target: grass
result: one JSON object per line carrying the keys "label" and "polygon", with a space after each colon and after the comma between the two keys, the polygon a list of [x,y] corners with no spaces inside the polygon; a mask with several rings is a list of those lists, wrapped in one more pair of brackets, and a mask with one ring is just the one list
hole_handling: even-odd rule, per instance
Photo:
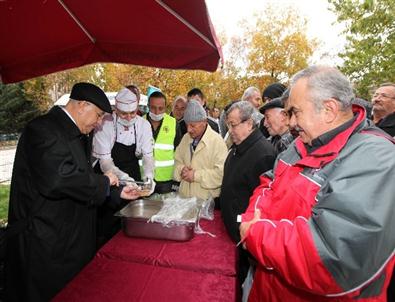
{"label": "grass", "polygon": [[7,221],[8,211],[9,199],[10,185],[0,185],[0,226],[4,226],[5,225]]}

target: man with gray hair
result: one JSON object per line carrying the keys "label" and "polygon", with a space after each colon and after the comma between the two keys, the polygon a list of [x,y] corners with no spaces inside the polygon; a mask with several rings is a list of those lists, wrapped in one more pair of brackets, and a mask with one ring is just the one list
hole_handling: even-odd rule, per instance
{"label": "man with gray hair", "polygon": [[376,115],[383,116],[380,120],[376,121],[376,125],[390,135],[395,136],[395,83],[384,83],[376,90],[372,97],[373,109]]}
{"label": "man with gray hair", "polygon": [[259,89],[255,87],[251,86],[245,90],[241,99],[242,101],[246,101],[252,104],[253,107],[255,108],[253,120],[259,125],[264,116],[263,115],[259,110],[262,100]]}
{"label": "man with gray hair", "polygon": [[206,111],[198,101],[192,99],[188,103],[184,116],[184,120],[187,126],[188,133],[184,135],[179,145],[176,150],[175,155],[174,180],[180,182],[179,192],[182,197],[197,197],[203,199],[214,198],[219,196],[221,183],[222,183],[224,161],[227,155],[227,148],[221,136],[210,127],[208,127]]}
{"label": "man with gray hair", "polygon": [[[242,96],[241,101],[246,101],[250,103],[255,108],[253,120],[259,125],[263,117],[263,114],[259,112],[259,108],[261,104],[262,100],[261,95],[259,89],[253,86],[249,86],[244,92]],[[225,137],[228,131],[228,129],[226,125],[226,110],[223,110],[220,117],[219,122],[221,133],[222,136]]]}
{"label": "man with gray hair", "polygon": [[289,117],[287,113],[284,108],[286,102],[289,96],[289,89],[283,95],[283,96],[276,98],[271,101],[266,103],[261,109],[265,116],[264,122],[264,126],[265,126],[270,135],[269,139],[274,148],[277,155],[285,150],[288,146],[294,139],[294,138],[290,131],[289,124]]}
{"label": "man with gray hair", "polygon": [[241,99],[243,101],[247,101],[249,102],[258,110],[261,104],[262,100],[261,95],[259,89],[253,86],[250,86],[245,90]]}
{"label": "man with gray hair", "polygon": [[172,116],[177,120],[175,121],[180,122],[183,118],[184,113],[186,108],[187,103],[187,99],[183,96],[180,95],[176,97],[173,102],[171,116]]}
{"label": "man with gray hair", "polygon": [[[233,104],[228,110],[226,114],[229,131],[233,144],[225,162],[224,171],[224,175],[221,187],[220,202],[221,213],[227,231],[235,243],[240,242],[239,227],[240,223],[237,220],[237,215],[241,214],[247,209],[249,199],[252,194],[255,187],[259,185],[259,176],[263,173],[273,168],[275,157],[275,153],[272,146],[266,139],[258,128],[253,119],[255,109],[252,104],[246,101],[241,101]],[[240,247],[238,250],[239,254],[238,270],[239,284],[242,284],[247,274],[249,266],[248,253]]]}
{"label": "man with gray hair", "polygon": [[395,238],[392,233],[395,228],[395,185],[395,167],[394,146],[392,138],[377,128],[365,118],[365,110],[358,105],[350,106],[354,96],[350,82],[338,69],[329,67],[312,66],[297,73],[292,79],[287,109],[290,115],[290,125],[298,130],[299,136],[277,159],[273,170],[261,176],[261,184],[255,190],[247,210],[242,216],[240,231],[243,244],[258,262],[248,301],[333,301],[386,301],[386,291],[394,266]]}

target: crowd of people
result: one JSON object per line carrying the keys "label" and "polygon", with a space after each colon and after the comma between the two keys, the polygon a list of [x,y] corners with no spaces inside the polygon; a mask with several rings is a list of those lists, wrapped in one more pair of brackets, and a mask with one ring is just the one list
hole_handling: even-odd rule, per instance
{"label": "crowd of people", "polygon": [[390,282],[395,261],[395,240],[392,231],[395,227],[395,156],[395,84],[383,83],[372,95],[371,103],[356,98],[349,80],[335,67],[311,66],[294,74],[288,88],[280,83],[272,83],[261,91],[256,87],[248,87],[239,99],[231,102],[221,110],[216,107],[209,109],[207,99],[201,89],[193,88],[183,96],[177,96],[172,103],[171,112],[167,113],[168,102],[165,92],[156,89],[148,94],[148,113],[140,114],[138,108],[140,93],[138,87],[131,85],[121,88],[115,98],[115,108],[111,107],[103,91],[91,83],[78,83],[73,86],[68,104],[64,108],[56,107],[28,124],[19,141],[12,178],[6,260],[6,296],[9,301],[48,301],[72,279],[92,258],[96,250],[120,229],[120,220],[112,215],[128,202],[140,197],[138,189],[124,184],[142,181],[152,184],[150,194],[178,191],[181,197],[213,198],[222,215],[223,222],[238,251],[238,277],[243,301],[383,301],[395,299],[393,286]]}

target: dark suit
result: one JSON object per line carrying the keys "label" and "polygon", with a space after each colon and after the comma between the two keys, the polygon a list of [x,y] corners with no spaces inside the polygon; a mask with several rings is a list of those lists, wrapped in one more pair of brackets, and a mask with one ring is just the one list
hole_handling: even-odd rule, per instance
{"label": "dark suit", "polygon": [[6,255],[6,289],[7,301],[48,301],[61,289],[88,263],[95,253],[96,221],[96,205],[101,204],[106,198],[109,182],[107,177],[93,173],[89,159],[90,145],[86,143],[78,128],[61,108],[55,106],[49,113],[34,120],[27,125],[18,144],[12,178],[8,220],[10,229]]}
{"label": "dark suit", "polygon": [[[237,221],[237,215],[244,213],[248,206],[250,198],[254,190],[260,183],[260,175],[268,170],[273,168],[275,157],[275,153],[273,148],[269,142],[263,136],[259,129],[255,129],[247,138],[238,145],[233,145],[228,155],[224,165],[224,174],[221,188],[220,203],[222,218],[229,234],[235,243],[240,242],[239,224]],[[249,254],[240,247],[239,252],[238,277],[241,285],[245,278],[250,264],[248,259]]]}
{"label": "dark suit", "polygon": [[386,116],[375,125],[380,128],[384,131],[390,135],[394,137],[395,135],[395,113],[393,113]]}

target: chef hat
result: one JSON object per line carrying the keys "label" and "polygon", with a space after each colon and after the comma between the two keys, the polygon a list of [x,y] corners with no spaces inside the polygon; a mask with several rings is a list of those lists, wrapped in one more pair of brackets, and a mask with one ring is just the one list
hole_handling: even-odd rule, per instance
{"label": "chef hat", "polygon": [[127,88],[122,88],[117,94],[115,97],[115,104],[116,108],[122,111],[127,112],[132,112],[136,110],[138,105],[138,102],[137,97],[132,91]]}
{"label": "chef hat", "polygon": [[184,113],[184,119],[185,123],[198,122],[202,121],[207,120],[207,114],[202,105],[197,101],[193,99],[188,102],[186,109]]}

